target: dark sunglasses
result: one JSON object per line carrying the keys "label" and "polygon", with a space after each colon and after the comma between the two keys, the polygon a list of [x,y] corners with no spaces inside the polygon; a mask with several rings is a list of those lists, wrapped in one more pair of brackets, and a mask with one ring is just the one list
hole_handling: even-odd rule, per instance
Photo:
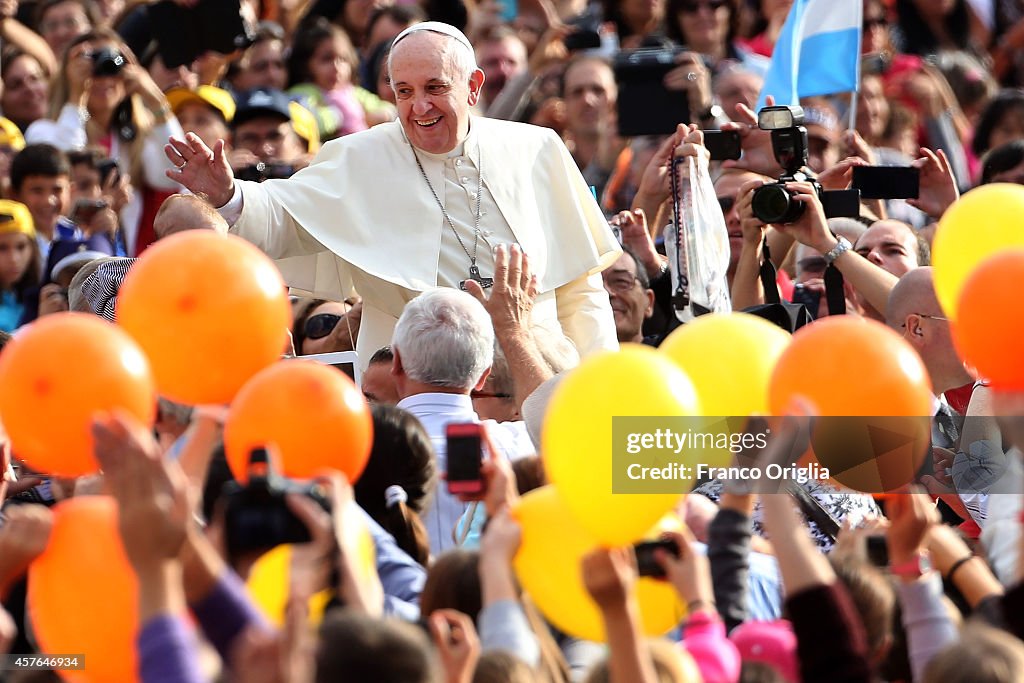
{"label": "dark sunglasses", "polygon": [[703,2],[684,2],[680,7],[680,11],[688,13],[696,13],[703,7],[707,7],[713,12],[728,5],[727,0],[706,0]]}
{"label": "dark sunglasses", "polygon": [[728,213],[734,206],[736,201],[734,197],[723,196],[721,197],[717,197],[717,200],[721,208],[723,214]]}
{"label": "dark sunglasses", "polygon": [[306,338],[311,339],[320,339],[330,334],[342,318],[340,315],[327,313],[323,313],[312,316],[306,320],[303,330]]}

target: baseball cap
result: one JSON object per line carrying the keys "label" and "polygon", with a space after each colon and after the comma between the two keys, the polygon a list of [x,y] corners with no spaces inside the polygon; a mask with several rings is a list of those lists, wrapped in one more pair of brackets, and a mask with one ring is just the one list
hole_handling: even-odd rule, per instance
{"label": "baseball cap", "polygon": [[28,208],[24,204],[12,200],[0,199],[0,234],[22,233],[31,237],[35,236],[34,222]]}
{"label": "baseball cap", "polygon": [[264,117],[276,117],[282,120],[291,120],[292,118],[289,98],[282,91],[268,88],[258,88],[239,94],[235,101],[236,107],[232,123],[233,127],[241,125],[255,118]]}
{"label": "baseball cap", "polygon": [[775,669],[790,683],[799,683],[800,679],[797,655],[797,640],[790,621],[784,620],[773,621],[750,621],[737,626],[729,635],[739,652],[743,662],[761,662]]}
{"label": "baseball cap", "polygon": [[17,125],[7,118],[0,117],[0,146],[5,146],[14,150],[15,152],[20,151],[25,147],[25,141],[23,135]]}
{"label": "baseball cap", "polygon": [[177,114],[183,105],[190,102],[198,102],[203,103],[211,107],[220,114],[226,123],[231,123],[236,111],[236,104],[230,93],[218,87],[206,85],[201,85],[193,90],[181,87],[173,88],[166,93],[166,97],[175,114]]}

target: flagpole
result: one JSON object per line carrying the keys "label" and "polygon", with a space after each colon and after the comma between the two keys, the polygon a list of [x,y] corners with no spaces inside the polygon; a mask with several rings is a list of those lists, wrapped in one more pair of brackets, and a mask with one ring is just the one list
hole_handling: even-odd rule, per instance
{"label": "flagpole", "polygon": [[851,91],[849,111],[849,119],[848,128],[852,131],[856,129],[858,90]]}

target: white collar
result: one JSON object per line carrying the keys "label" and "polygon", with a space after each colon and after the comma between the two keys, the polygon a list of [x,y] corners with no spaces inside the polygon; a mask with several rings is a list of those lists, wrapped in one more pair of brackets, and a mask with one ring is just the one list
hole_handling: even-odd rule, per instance
{"label": "white collar", "polygon": [[429,392],[409,396],[399,401],[396,407],[412,412],[444,412],[448,413],[457,412],[469,412],[475,416],[475,411],[472,404],[472,397],[468,394]]}

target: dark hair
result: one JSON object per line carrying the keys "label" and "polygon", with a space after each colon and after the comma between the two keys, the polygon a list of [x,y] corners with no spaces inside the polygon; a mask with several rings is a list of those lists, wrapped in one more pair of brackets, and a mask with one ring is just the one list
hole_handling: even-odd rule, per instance
{"label": "dark hair", "polygon": [[287,58],[288,83],[289,87],[304,83],[312,83],[313,79],[309,66],[309,62],[321,44],[328,40],[342,39],[346,43],[345,56],[352,69],[352,77],[356,76],[358,58],[348,34],[341,28],[322,17],[317,17],[309,22],[302,25],[294,38],[291,51]]}
{"label": "dark hair", "polygon": [[373,10],[368,19],[366,30],[367,37],[371,34],[377,22],[385,18],[391,19],[394,23],[402,25],[409,25],[425,21],[429,18],[425,11],[417,5],[388,5],[390,6],[380,7]]}
{"label": "dark hair", "polygon": [[[392,406],[379,404],[371,406],[374,434],[373,445],[366,467],[354,486],[354,492],[357,503],[386,530],[394,536],[399,547],[425,566],[429,558],[429,543],[425,527],[419,517],[429,504],[436,486],[435,454],[429,436],[417,418],[408,412]],[[404,502],[386,500],[386,490],[392,486],[400,486],[405,492],[408,499]]]}
{"label": "dark hair", "polygon": [[295,303],[293,311],[293,317],[292,334],[294,347],[297,355],[302,355],[302,347],[305,340],[305,323],[316,309],[328,300],[315,298],[313,299],[300,299]]}
{"label": "dark hair", "polygon": [[511,462],[512,471],[515,475],[517,488],[519,494],[524,495],[528,492],[546,485],[547,481],[542,459],[535,455],[517,459]]}
{"label": "dark hair", "polygon": [[97,169],[100,163],[109,157],[103,149],[96,147],[87,147],[80,150],[72,150],[67,152],[67,157],[70,167],[81,165],[85,165],[92,169]]}
{"label": "dark hair", "polygon": [[[631,28],[626,22],[621,10],[621,6],[624,0],[601,0],[601,5],[603,9],[603,22],[614,22],[617,35],[621,40],[636,35]],[[662,26],[657,28],[654,33],[659,35],[665,22],[663,18]],[[648,36],[641,36],[642,39]]]}
{"label": "dark hair", "polygon": [[316,651],[316,683],[332,683],[343,680],[370,681],[377,683],[437,683],[440,679],[437,665],[430,642],[424,632],[409,624],[396,620],[385,620],[368,617],[347,609],[336,609],[328,612],[321,623]]}
{"label": "dark hair", "polygon": [[989,151],[982,159],[982,170],[980,184],[984,185],[992,182],[995,175],[1009,170],[1024,162],[1024,140],[1016,139]]}
{"label": "dark hair", "polygon": [[[940,47],[936,37],[918,11],[913,0],[896,0],[897,22],[903,36],[901,52],[916,55],[930,55],[936,53]],[[966,0],[955,0],[953,10],[943,18],[944,27],[958,49],[965,50],[971,48],[969,15]]]}
{"label": "dark hair", "polygon": [[11,188],[16,192],[20,192],[23,184],[28,176],[40,176],[53,177],[70,175],[70,168],[67,156],[55,146],[47,144],[33,144],[25,147],[11,160],[10,173]]}
{"label": "dark hair", "polygon": [[387,57],[390,52],[394,39],[390,39],[380,43],[372,48],[369,54],[365,59],[365,75],[368,80],[362,84],[364,88],[374,93],[377,93],[377,85],[382,70],[386,69],[387,61]]}
{"label": "dark hair", "polygon": [[468,615],[475,623],[482,608],[481,587],[479,572],[479,552],[455,548],[442,554],[429,569],[423,589],[420,596],[420,606],[422,615],[427,617],[438,609],[454,609]]}
{"label": "dark hair", "polygon": [[[677,17],[688,0],[667,0],[665,27],[665,36],[679,45],[688,47],[688,42],[682,31],[682,27]],[[728,55],[732,56],[735,52],[733,42],[739,34],[740,26],[740,14],[736,0],[727,0],[726,5],[730,13],[725,48]]]}
{"label": "dark hair", "polygon": [[394,359],[394,353],[390,345],[381,348],[374,352],[370,358],[367,365],[371,365],[381,363],[391,363]]}
{"label": "dark hair", "polygon": [[630,247],[626,245],[622,245],[623,252],[629,256],[635,263],[637,273],[637,277],[642,289],[646,290],[650,288],[650,280],[645,268],[635,251]]}
{"label": "dark hair", "polygon": [[1024,110],[1024,90],[1020,89],[1002,90],[987,106],[982,113],[977,124],[972,144],[972,149],[976,156],[981,157],[990,149],[992,132],[1006,114],[1014,110]]}

